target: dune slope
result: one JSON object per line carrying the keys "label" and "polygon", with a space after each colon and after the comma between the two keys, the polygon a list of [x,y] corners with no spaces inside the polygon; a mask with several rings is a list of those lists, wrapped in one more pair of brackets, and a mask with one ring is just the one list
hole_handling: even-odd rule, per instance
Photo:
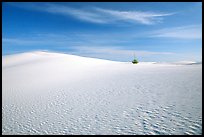
{"label": "dune slope", "polygon": [[2,128],[2,134],[202,134],[202,65],[182,65],[168,64],[140,63],[136,65],[129,63],[117,62],[56,53],[42,52],[30,52],[14,55],[4,56],[2,60]]}

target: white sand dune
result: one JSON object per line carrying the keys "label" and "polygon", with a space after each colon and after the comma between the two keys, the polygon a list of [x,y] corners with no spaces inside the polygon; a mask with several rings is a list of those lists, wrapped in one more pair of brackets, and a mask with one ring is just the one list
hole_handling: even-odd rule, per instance
{"label": "white sand dune", "polygon": [[2,71],[2,134],[202,134],[202,64],[192,65],[160,64],[153,62],[141,62],[135,65],[129,63],[109,61],[100,59],[89,58],[57,53],[41,52],[30,52],[20,54],[3,56]]}

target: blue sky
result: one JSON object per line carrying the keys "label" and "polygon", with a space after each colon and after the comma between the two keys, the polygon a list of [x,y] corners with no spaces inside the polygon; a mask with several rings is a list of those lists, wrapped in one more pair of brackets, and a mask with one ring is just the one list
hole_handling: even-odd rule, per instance
{"label": "blue sky", "polygon": [[59,52],[83,56],[99,58],[118,61],[131,61],[133,58],[134,53],[139,61],[148,61],[167,62],[188,60],[195,61],[202,61],[202,2],[114,2],[55,2],[48,3],[38,2],[3,2],[2,7],[2,50],[3,55],[39,50]]}

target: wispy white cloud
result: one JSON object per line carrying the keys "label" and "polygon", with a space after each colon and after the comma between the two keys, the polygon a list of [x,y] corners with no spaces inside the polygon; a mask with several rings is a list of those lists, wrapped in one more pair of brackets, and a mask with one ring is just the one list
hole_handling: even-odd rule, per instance
{"label": "wispy white cloud", "polygon": [[58,14],[68,16],[72,16],[78,19],[90,22],[99,23],[107,23],[107,20],[103,16],[99,14],[94,12],[94,11],[79,9],[72,8],[67,6],[59,5],[47,3],[48,4],[45,4],[41,10],[44,11],[55,14]]}
{"label": "wispy white cloud", "polygon": [[134,53],[136,57],[136,58],[140,60],[144,60],[147,59],[148,61],[148,58],[153,61],[154,60],[153,58],[159,56],[163,58],[173,55],[177,53],[169,52],[158,52],[145,50],[141,50],[127,49],[123,47],[115,46],[74,46],[76,47],[71,47],[73,48],[72,52],[69,52],[72,54],[89,57],[99,58],[104,59],[109,59],[117,61],[131,61],[134,57]]}
{"label": "wispy white cloud", "polygon": [[154,24],[158,23],[162,21],[163,17],[168,16],[175,14],[176,13],[162,13],[146,11],[123,11],[106,9],[94,7],[89,9],[80,9],[72,8],[67,6],[56,4],[46,3],[42,3],[44,4],[25,4],[21,6],[17,5],[17,4],[13,4],[14,6],[16,5],[19,7],[27,9],[29,9],[28,7],[30,7],[30,9],[34,10],[42,11],[54,14],[57,14],[67,16],[71,16],[78,19],[89,22],[96,23],[104,24],[105,23],[110,23],[127,22],[143,24],[147,25]]}
{"label": "wispy white cloud", "polygon": [[62,40],[62,38],[47,36],[49,37],[39,38],[36,37],[32,38],[2,38],[2,42],[3,44],[16,45],[30,46],[31,45],[63,45],[67,43],[68,42],[70,41],[68,40],[67,40],[63,38]]}
{"label": "wispy white cloud", "polygon": [[36,44],[40,42],[40,41],[33,40],[29,39],[28,40],[24,39],[14,38],[2,38],[2,43],[8,43],[12,44],[23,45]]}
{"label": "wispy white cloud", "polygon": [[128,57],[132,57],[133,54],[135,54],[135,55],[140,57],[143,56],[160,55],[171,55],[175,53],[171,52],[155,52],[151,51],[137,50],[131,50],[125,49],[121,47],[112,46],[111,48],[111,46],[107,47],[95,46],[96,47],[90,46],[77,46],[72,48],[76,51],[75,53],[85,54],[94,55],[100,55],[98,56],[102,55],[111,56],[109,55],[114,56],[118,56],[122,57],[124,56]]}
{"label": "wispy white cloud", "polygon": [[151,32],[150,33],[150,37],[157,37],[168,38],[185,39],[202,39],[202,25],[192,25],[190,26],[184,26],[180,27],[168,28],[158,30]]}
{"label": "wispy white cloud", "polygon": [[124,11],[112,10],[97,8],[95,9],[100,12],[105,13],[111,16],[116,20],[127,21],[143,24],[149,25],[150,24],[154,24],[160,22],[163,18],[160,17],[169,16],[174,14],[176,13],[161,13],[151,12],[135,11]]}

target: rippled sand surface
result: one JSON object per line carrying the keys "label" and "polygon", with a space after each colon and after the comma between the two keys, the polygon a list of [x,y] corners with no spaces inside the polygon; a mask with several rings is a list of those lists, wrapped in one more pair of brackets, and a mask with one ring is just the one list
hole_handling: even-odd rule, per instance
{"label": "rippled sand surface", "polygon": [[80,57],[69,55],[52,53],[37,52],[27,53],[3,57],[2,72],[2,104],[2,134],[137,134],[182,134],[193,134],[202,135],[202,64],[191,65],[165,64],[141,63],[134,65],[130,63],[115,62],[103,60]]}

